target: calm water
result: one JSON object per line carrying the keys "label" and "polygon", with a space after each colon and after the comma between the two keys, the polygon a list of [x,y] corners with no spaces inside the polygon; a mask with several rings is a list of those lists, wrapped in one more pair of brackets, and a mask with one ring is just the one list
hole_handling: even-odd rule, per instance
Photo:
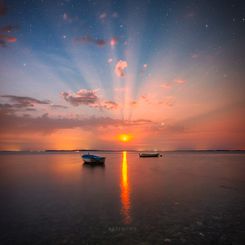
{"label": "calm water", "polygon": [[100,153],[106,157],[106,163],[104,167],[92,167],[84,165],[78,153],[70,154],[0,154],[0,161],[0,223],[1,227],[0,244],[168,244],[245,244],[244,234],[245,204],[244,190],[245,184],[245,154],[191,153],[167,153],[161,158],[139,158],[136,153]]}

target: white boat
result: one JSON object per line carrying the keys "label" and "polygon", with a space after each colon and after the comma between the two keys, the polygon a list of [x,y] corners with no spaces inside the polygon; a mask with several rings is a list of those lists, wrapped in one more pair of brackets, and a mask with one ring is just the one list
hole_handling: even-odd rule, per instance
{"label": "white boat", "polygon": [[95,164],[104,164],[105,160],[105,157],[98,156],[94,155],[90,155],[89,153],[87,154],[85,154],[81,156],[84,161],[84,163]]}
{"label": "white boat", "polygon": [[142,152],[138,154],[140,155],[138,156],[143,157],[156,157],[163,156],[161,155],[157,152]]}

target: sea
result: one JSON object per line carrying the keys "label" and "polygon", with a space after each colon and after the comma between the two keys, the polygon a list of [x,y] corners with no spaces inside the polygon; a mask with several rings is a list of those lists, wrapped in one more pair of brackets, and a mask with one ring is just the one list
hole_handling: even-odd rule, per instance
{"label": "sea", "polygon": [[245,244],[245,152],[163,152],[162,157],[154,158],[140,158],[138,152],[96,152],[97,155],[105,156],[106,160],[104,165],[93,166],[83,163],[80,152],[0,152],[0,244],[89,244],[138,244],[142,245],[151,244],[214,244],[241,245]]}

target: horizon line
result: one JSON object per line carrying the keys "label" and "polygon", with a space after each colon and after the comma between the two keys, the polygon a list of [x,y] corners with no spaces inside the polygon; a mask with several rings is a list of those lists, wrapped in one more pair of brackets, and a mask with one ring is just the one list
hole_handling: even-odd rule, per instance
{"label": "horizon line", "polygon": [[245,149],[186,149],[168,150],[144,150],[126,149],[118,149],[114,150],[110,149],[71,149],[73,150],[65,149],[54,149],[36,150],[30,150],[26,149],[28,150],[0,150],[0,153],[9,152],[32,152],[34,153],[37,152],[49,153],[54,152],[80,152],[89,151],[108,152],[121,152],[125,151],[132,152],[188,152],[193,151],[191,152],[198,151],[211,151],[216,152],[223,151],[237,151],[242,152],[240,151],[245,151]]}

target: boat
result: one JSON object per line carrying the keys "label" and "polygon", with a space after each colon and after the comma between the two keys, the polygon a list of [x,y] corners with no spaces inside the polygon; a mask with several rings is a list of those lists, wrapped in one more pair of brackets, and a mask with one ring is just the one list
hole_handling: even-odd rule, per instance
{"label": "boat", "polygon": [[81,156],[84,161],[84,163],[93,164],[104,164],[105,160],[105,157],[98,156],[94,155],[92,155],[88,153],[89,154],[85,154]]}
{"label": "boat", "polygon": [[156,157],[163,156],[161,155],[157,152],[141,152],[143,153],[139,153],[139,157]]}

